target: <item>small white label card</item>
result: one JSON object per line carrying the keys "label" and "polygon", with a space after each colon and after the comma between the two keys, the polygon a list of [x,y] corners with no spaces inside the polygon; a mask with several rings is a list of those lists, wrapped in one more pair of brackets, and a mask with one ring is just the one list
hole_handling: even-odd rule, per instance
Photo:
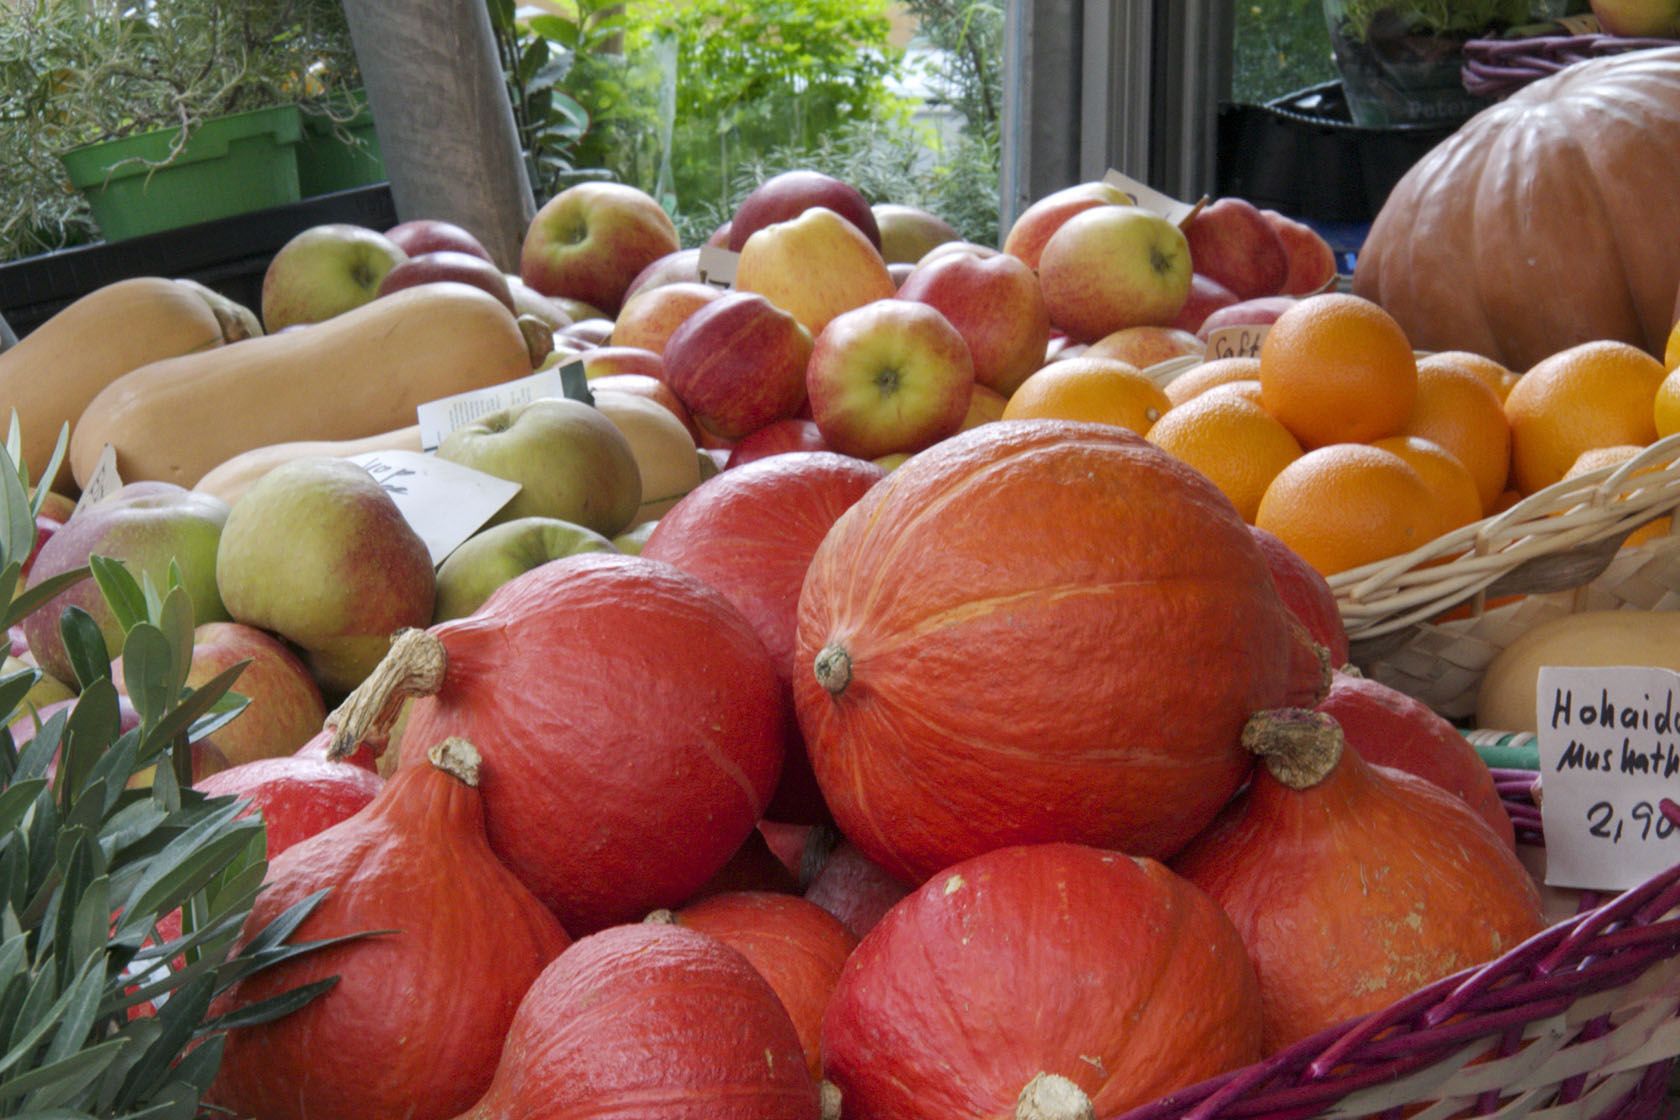
{"label": "small white label card", "polygon": [[106,443],[103,448],[92,474],[82,489],[81,495],[71,515],[72,519],[86,508],[103,501],[122,487],[123,483],[117,468],[116,453],[112,444]]}
{"label": "small white label card", "polygon": [[733,287],[740,254],[715,246],[701,246],[698,261],[698,268],[702,281],[715,286],[727,288]]}
{"label": "small white label card", "polygon": [[1207,339],[1205,353],[1206,360],[1236,357],[1258,357],[1262,342],[1269,329],[1269,325],[1243,325],[1217,329],[1210,332]]}
{"label": "small white label card", "polygon": [[1104,182],[1128,194],[1137,205],[1165,217],[1176,225],[1182,226],[1205,202],[1205,198],[1193,204],[1185,203],[1154,189],[1115,170],[1110,169],[1103,178]]}
{"label": "small white label card", "polygon": [[417,413],[422,448],[429,451],[436,449],[450,432],[491,413],[543,397],[559,396],[562,392],[562,379],[559,370],[550,368],[525,377],[427,402],[418,406]]}
{"label": "small white label card", "polygon": [[1546,883],[1555,886],[1605,890],[1629,889],[1680,861],[1680,831],[1660,813],[1663,798],[1680,801],[1680,676],[1667,669],[1643,667],[1546,667],[1539,669],[1537,697],[1542,823],[1546,844]]}
{"label": "small white label card", "polygon": [[368,471],[391,496],[407,522],[425,542],[435,567],[514,497],[521,485],[424,453],[400,450],[368,452],[348,458]]}

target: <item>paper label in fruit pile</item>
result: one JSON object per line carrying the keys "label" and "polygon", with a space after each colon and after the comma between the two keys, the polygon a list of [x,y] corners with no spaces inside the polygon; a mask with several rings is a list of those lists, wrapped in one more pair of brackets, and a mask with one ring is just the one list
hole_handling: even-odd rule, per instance
{"label": "paper label in fruit pile", "polygon": [[1680,861],[1680,830],[1665,818],[1658,807],[1663,799],[1680,801],[1680,674],[1666,669],[1643,667],[1547,667],[1539,669],[1537,703],[1542,822],[1546,851],[1546,883],[1553,886],[1611,890],[1631,888]]}
{"label": "paper label in fruit pile", "polygon": [[561,391],[558,395],[587,404],[593,407],[595,403],[593,394],[589,388],[585,365],[582,359],[577,359],[558,367],[557,371],[561,382]]}
{"label": "paper label in fruit pile", "polygon": [[714,286],[728,288],[733,286],[740,254],[719,247],[707,245],[700,249],[698,261],[698,270],[703,281]]}
{"label": "paper label in fruit pile", "polygon": [[422,404],[416,410],[423,450],[435,450],[446,436],[458,428],[500,410],[541,398],[562,395],[561,373],[554,369],[547,369],[528,376],[477,390],[465,392]]}
{"label": "paper label in fruit pile", "polygon": [[1217,329],[1209,333],[1206,344],[1205,355],[1206,360],[1235,357],[1258,357],[1262,342],[1270,325],[1245,325]]}
{"label": "paper label in fruit pile", "polygon": [[1119,172],[1111,169],[1104,176],[1102,181],[1128,194],[1136,205],[1165,217],[1174,224],[1182,226],[1204,203],[1205,199],[1193,204],[1185,203],[1162,193]]}
{"label": "paper label in fruit pile", "polygon": [[123,483],[117,468],[116,453],[113,445],[106,443],[103,448],[94,470],[82,489],[82,493],[71,515],[72,519],[85,509],[104,500],[121,488]]}
{"label": "paper label in fruit pile", "polygon": [[406,521],[425,542],[435,567],[515,496],[521,485],[427,454],[409,451],[378,451],[348,457],[368,471],[395,502]]}

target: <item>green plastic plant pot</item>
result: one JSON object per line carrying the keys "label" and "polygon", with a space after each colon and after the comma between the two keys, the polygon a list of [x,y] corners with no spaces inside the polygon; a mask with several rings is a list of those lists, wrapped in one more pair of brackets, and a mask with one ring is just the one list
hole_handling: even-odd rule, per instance
{"label": "green plastic plant pot", "polygon": [[163,167],[148,166],[166,159],[181,130],[167,129],[75,148],[60,156],[74,185],[85,194],[104,239],[114,241],[300,201],[297,152],[302,130],[302,117],[296,106],[283,106],[214,118],[196,127],[180,155]]}
{"label": "green plastic plant pot", "polygon": [[302,139],[298,149],[298,170],[301,195],[306,198],[381,182],[386,176],[372,115],[362,90],[350,92],[346,100],[356,113],[335,128],[333,119],[324,115],[304,114]]}

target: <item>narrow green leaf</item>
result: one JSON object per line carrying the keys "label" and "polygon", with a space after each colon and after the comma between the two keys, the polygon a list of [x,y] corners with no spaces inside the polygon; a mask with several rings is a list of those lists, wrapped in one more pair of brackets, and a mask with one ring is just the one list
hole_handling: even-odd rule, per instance
{"label": "narrow green leaf", "polygon": [[242,956],[252,956],[280,945],[294,933],[331,891],[327,888],[323,888],[298,900],[275,917],[249,940]]}
{"label": "narrow green leaf", "polygon": [[0,457],[0,534],[0,556],[7,562],[24,560],[32,550],[35,537],[34,517],[26,490],[16,465],[9,456]]}
{"label": "narrow green leaf", "polygon": [[266,1024],[298,1010],[329,990],[339,982],[339,977],[335,976],[291,989],[282,994],[249,1004],[236,1011],[217,1017],[204,1024],[204,1031],[226,1031]]}
{"label": "narrow green leaf", "polygon": [[205,975],[196,978],[175,992],[159,1010],[156,1017],[160,1030],[157,1038],[147,1049],[145,1056],[131,1070],[116,1101],[118,1108],[131,1107],[137,1103],[140,1090],[160,1080],[192,1038],[195,1030],[205,1017],[213,995],[212,977]]}
{"label": "narrow green leaf", "polygon": [[21,427],[17,411],[11,408],[5,446],[6,454],[22,477],[27,473],[27,467],[22,461]]}
{"label": "narrow green leaf", "polygon": [[7,836],[22,823],[23,819],[48,784],[45,778],[37,778],[15,782],[0,794],[0,836]]}
{"label": "narrow green leaf", "polygon": [[174,686],[173,646],[162,630],[148,622],[140,621],[129,629],[122,649],[122,670],[128,695],[140,717],[144,729],[154,727],[180,693]]}
{"label": "narrow green leaf", "polygon": [[16,596],[4,612],[4,620],[7,626],[15,625],[65,590],[90,577],[91,569],[85,566],[79,566],[42,580]]}
{"label": "narrow green leaf", "polygon": [[[247,841],[243,831],[226,829],[243,807],[234,803],[200,821],[177,837],[150,862],[147,873],[131,892],[122,925],[125,930],[134,922],[178,903],[181,897],[202,885],[232,856],[237,854]],[[160,776],[165,768],[159,767]]]}
{"label": "narrow green leaf", "polygon": [[56,782],[63,803],[80,794],[99,759],[121,733],[119,699],[115,686],[107,677],[88,684],[71,710],[65,736],[66,746],[61,755]]}
{"label": "narrow green leaf", "polygon": [[44,777],[55,760],[62,737],[69,718],[69,712],[62,710],[52,716],[38,728],[32,737],[23,747],[13,779],[14,783]]}
{"label": "narrow green leaf", "polygon": [[58,1062],[33,1068],[0,1084],[0,1105],[29,1093],[67,1082],[83,1085],[92,1084],[128,1043],[128,1039],[118,1038],[88,1048]]}
{"label": "narrow green leaf", "polygon": [[139,733],[137,729],[121,735],[114,744],[100,756],[88,777],[88,786],[100,786],[103,790],[103,814],[111,814],[125,793],[128,780],[134,775],[139,744]]}
{"label": "narrow green leaf", "polygon": [[[8,1071],[27,1059],[32,1059],[38,1045],[54,1027],[68,1002],[71,992],[58,989],[54,969],[41,969],[35,975],[18,1014],[4,1055],[0,1057],[0,1072]],[[0,1101],[7,1095],[0,1091]]]}
{"label": "narrow green leaf", "polygon": [[11,716],[23,701],[28,692],[42,676],[39,670],[33,667],[0,677],[0,722],[9,723]]}
{"label": "narrow green leaf", "polygon": [[[52,481],[57,475],[67,453],[69,441],[69,423],[65,422],[61,426],[55,445],[46,465],[36,476],[43,483],[36,487],[36,491],[31,503],[31,516],[38,515],[43,507]],[[27,464],[20,464],[20,474],[27,476]]]}
{"label": "narrow green leaf", "polygon": [[89,556],[89,564],[93,577],[113,615],[125,633],[148,618],[145,598],[139,585],[121,560],[98,555]]}
{"label": "narrow green leaf", "polygon": [[228,668],[195,689],[144,738],[140,758],[145,759],[149,750],[155,751],[188,731],[199,718],[208,712],[227,691],[243,670],[245,662],[241,662]]}
{"label": "narrow green leaf", "polygon": [[51,958],[58,964],[58,984],[65,989],[71,985],[75,971],[82,963],[81,959],[72,957],[65,949],[74,939],[77,907],[99,876],[95,861],[94,833],[78,824],[64,828],[60,835],[59,853],[56,860],[59,871],[57,897],[48,912],[52,923],[52,941],[41,949],[52,948]]}
{"label": "narrow green leaf", "polygon": [[211,736],[237,719],[250,706],[250,698],[236,692],[228,692],[221,697],[206,715],[195,721],[187,730],[187,741],[198,742]]}
{"label": "narrow green leaf", "polygon": [[68,943],[59,949],[71,960],[98,960],[102,971],[111,920],[109,901],[109,877],[102,875],[90,883],[75,909],[73,920],[69,927]]}
{"label": "narrow green leaf", "polygon": [[106,977],[102,953],[93,953],[82,958],[83,964],[69,990],[69,1000],[60,1018],[60,1023],[48,1048],[44,1060],[51,1063],[64,1059],[84,1047],[94,1023],[103,992]]}
{"label": "narrow green leaf", "polygon": [[111,657],[102,633],[87,611],[77,606],[69,606],[64,609],[59,622],[61,636],[80,689],[85,689],[98,679],[109,676]]}
{"label": "narrow green leaf", "polygon": [[[150,1016],[126,1019],[117,1035],[129,1040],[129,1044],[104,1071],[92,1107],[94,1114],[102,1118],[115,1116],[114,1103],[128,1074],[161,1032],[161,1028]],[[123,1120],[134,1120],[134,1114],[129,1114]],[[101,1015],[111,1014],[102,1008]]]}
{"label": "narrow green leaf", "polygon": [[[218,1035],[204,1040],[177,1063],[171,1071],[172,1078],[191,1089],[188,1111],[179,1120],[192,1120],[198,1098],[207,1091],[219,1068],[226,1041],[225,1035]],[[124,1120],[178,1120],[173,1115],[161,1113],[154,1117],[149,1115],[152,1110],[132,1114]]]}
{"label": "narrow green leaf", "polygon": [[184,687],[191,668],[195,623],[191,598],[184,588],[178,586],[171,589],[165,596],[156,617],[157,624],[170,644],[172,656],[171,696],[178,696]]}

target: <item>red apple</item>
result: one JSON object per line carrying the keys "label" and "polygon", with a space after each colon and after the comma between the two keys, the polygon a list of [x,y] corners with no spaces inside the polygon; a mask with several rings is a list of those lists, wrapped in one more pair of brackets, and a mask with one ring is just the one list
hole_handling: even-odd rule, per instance
{"label": "red apple", "polygon": [[743,616],[762,640],[778,670],[788,732],[786,762],[780,783],[765,814],[779,821],[820,824],[830,818],[809,766],[793,712],[792,673],[811,669],[795,665],[795,626],[800,590],[811,559],[833,522],[884,476],[877,466],[841,455],[821,452],[777,455],[731,469],[690,492],[662,517],[641,551],[642,557],[671,563],[719,591]]}
{"label": "red apple", "polygon": [[999,250],[979,243],[958,240],[946,242],[931,249],[916,262],[917,267],[925,266],[949,255],[970,255],[986,258],[999,255]]}
{"label": "red apple", "polygon": [[1084,356],[1115,359],[1127,363],[1140,370],[1161,362],[1190,355],[1203,355],[1205,343],[1191,332],[1172,327],[1158,326],[1125,327],[1094,342],[1084,352]]}
{"label": "red apple", "polygon": [[[48,491],[42,502],[38,516],[43,516],[62,524],[68,521],[75,511],[76,501],[56,491]],[[32,499],[35,493],[31,491]]]}
{"label": "red apple", "polygon": [[744,437],[730,451],[723,467],[730,469],[770,456],[791,452],[810,452],[832,450],[824,441],[814,420],[796,417],[773,422]]}
{"label": "red apple", "polygon": [[621,392],[648,398],[668,409],[680,421],[698,446],[702,433],[686,407],[668,384],[655,377],[633,373],[603,375],[590,380],[591,391]]}
{"label": "red apple", "polygon": [[1044,247],[1055,232],[1072,216],[1097,206],[1130,204],[1130,197],[1116,187],[1098,181],[1078,184],[1052,193],[1032,203],[1017,217],[1003,243],[1003,252],[1016,257],[1036,270]]}
{"label": "red apple", "polygon": [[1323,290],[1336,279],[1337,267],[1334,251],[1325,239],[1309,226],[1270,209],[1262,209],[1261,214],[1278,235],[1285,248],[1288,261],[1287,275],[1281,293],[1292,295],[1309,295]]}
{"label": "red apple", "polygon": [[730,222],[727,246],[731,251],[740,252],[752,234],[772,224],[792,220],[813,207],[826,208],[843,218],[859,231],[879,253],[882,243],[881,234],[869,203],[856,188],[831,176],[811,170],[793,170],[772,177],[757,186],[738,206]]}
{"label": "red apple", "polygon": [[36,557],[43,546],[63,525],[62,520],[40,514],[35,517],[35,538],[30,552],[21,565],[18,587],[20,590],[27,585],[27,579]]}
{"label": "red apple", "polygon": [[439,251],[450,251],[470,254],[492,264],[494,260],[478,238],[460,225],[439,219],[414,219],[396,224],[386,231],[384,235],[411,257]]}
{"label": "red apple", "polygon": [[[1240,301],[1210,313],[1196,333],[1205,342],[1213,332],[1231,327],[1256,326],[1269,326],[1285,310],[1297,302],[1297,297],[1278,295]],[[1209,358],[1228,356],[1210,354]]]}
{"label": "red apple", "polygon": [[520,273],[525,282],[544,294],[582,300],[610,315],[617,312],[629,283],[649,264],[680,248],[674,224],[655,199],[634,187],[618,183],[590,182],[570,186],[549,200],[536,214],[528,228],[521,252]]}
{"label": "red apple", "polygon": [[727,248],[731,234],[732,222],[727,220],[719,226],[706,238],[704,245],[719,248]]}
{"label": "red apple", "polygon": [[496,266],[475,255],[452,250],[442,250],[412,256],[392,267],[380,282],[378,292],[381,297],[417,285],[442,281],[457,281],[477,287],[498,299],[513,314],[518,315],[518,309],[506,278]]}
{"label": "red apple", "polygon": [[889,263],[916,263],[930,250],[948,242],[961,240],[960,234],[944,219],[924,209],[892,203],[875,204],[872,209],[881,236],[880,245],[883,257]]}
{"label": "red apple", "polygon": [[614,326],[614,321],[603,317],[593,317],[577,320],[555,332],[557,347],[564,340],[572,340],[589,347],[605,345],[610,339]]}
{"label": "red apple", "polygon": [[1184,234],[1168,219],[1139,207],[1102,205],[1074,214],[1048,240],[1039,259],[1039,275],[1051,322],[1077,341],[1091,342],[1124,327],[1168,323],[1179,313],[1188,295],[1191,278],[1191,253]]}
{"label": "red apple", "polygon": [[897,452],[914,452],[958,432],[968,409],[974,383],[974,366],[965,341],[939,311],[923,303],[884,298],[836,316],[817,338],[808,368],[807,385],[813,416],[825,442],[841,453],[869,459]]}
{"label": "red apple", "polygon": [[669,336],[693,313],[722,295],[724,290],[696,281],[681,281],[648,288],[629,297],[615,322],[610,340],[612,345],[636,347],[662,354]]}
{"label": "red apple", "polygon": [[661,355],[641,348],[615,346],[598,346],[585,351],[579,356],[584,364],[585,377],[590,380],[615,374],[640,374],[664,380],[664,367]]}
{"label": "red apple", "polygon": [[794,416],[805,399],[805,371],[812,352],[812,334],[791,314],[754,292],[732,291],[697,309],[671,336],[665,347],[665,378],[702,428],[728,440],[738,439],[774,421]]}
{"label": "red apple", "polygon": [[1169,325],[1178,329],[1197,332],[1209,314],[1218,309],[1238,302],[1236,295],[1223,285],[1214,280],[1199,273],[1193,273],[1189,295],[1179,313]]}
{"label": "red apple", "polygon": [[754,233],[741,250],[734,287],[741,291],[756,292],[791,313],[816,336],[838,314],[893,295],[896,288],[878,251],[855,226],[828,208],[816,207],[789,221],[772,223]]}
{"label": "red apple", "polygon": [[1020,259],[1003,253],[987,258],[969,254],[950,254],[918,267],[898,290],[899,298],[924,303],[939,310],[969,345],[976,382],[1007,396],[1041,365],[1049,337],[1050,323],[1038,277]]}
{"label": "red apple", "polygon": [[260,811],[264,820],[268,859],[356,813],[371,801],[384,783],[377,774],[353,763],[291,755],[243,763],[208,776],[195,787],[207,796],[233,796],[249,803],[242,815]]}
{"label": "red apple", "polygon": [[702,282],[699,270],[699,248],[677,250],[652,262],[633,278],[626,290],[624,298],[627,305],[631,298],[647,290],[669,284]]}
{"label": "red apple", "polygon": [[889,275],[892,279],[895,286],[895,291],[902,288],[903,283],[915,269],[915,265],[902,262],[889,262],[887,267]]}
{"label": "red apple", "polygon": [[1253,204],[1241,198],[1228,197],[1219,199],[1198,211],[1185,225],[1184,232],[1189,244],[1194,269],[1225,286],[1241,300],[1277,294],[1282,291],[1289,272],[1288,252],[1274,228]]}

